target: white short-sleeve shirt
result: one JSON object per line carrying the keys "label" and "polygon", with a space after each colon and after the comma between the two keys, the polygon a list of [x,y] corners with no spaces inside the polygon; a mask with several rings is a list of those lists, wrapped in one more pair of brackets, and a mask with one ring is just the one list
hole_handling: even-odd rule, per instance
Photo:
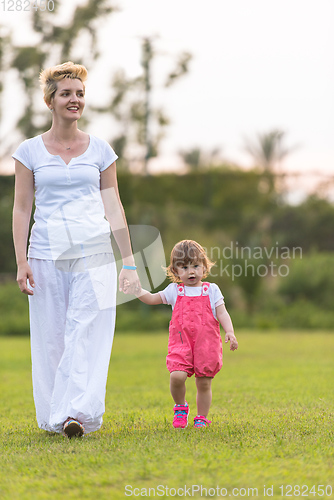
{"label": "white short-sleeve shirt", "polygon": [[[219,305],[224,304],[224,298],[218,286],[214,283],[210,283],[209,290],[209,297],[212,311],[215,318],[217,319],[216,313],[216,309]],[[170,283],[164,290],[159,292],[163,303],[170,305],[174,308],[177,298],[177,291],[178,283]],[[202,286],[194,287],[184,286],[185,295],[191,297],[200,296],[202,291]]]}
{"label": "white short-sleeve shirt", "polygon": [[33,172],[34,180],[36,209],[34,215],[34,224],[31,232],[28,256],[33,258],[54,260],[76,258],[101,253],[112,253],[109,224],[105,218],[105,213],[100,190],[100,173],[110,166],[118,157],[107,142],[91,135],[89,145],[83,154],[74,158],[67,165],[59,155],[53,155],[49,153],[45,146],[41,135],[32,138],[24,141],[13,154],[13,158],[18,160],[27,168]]}

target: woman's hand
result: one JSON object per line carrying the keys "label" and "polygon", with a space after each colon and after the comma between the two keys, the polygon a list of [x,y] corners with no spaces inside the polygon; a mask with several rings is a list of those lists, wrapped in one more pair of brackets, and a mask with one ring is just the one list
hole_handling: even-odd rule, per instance
{"label": "woman's hand", "polygon": [[134,270],[122,269],[119,276],[119,290],[124,292],[126,294],[130,294],[134,295],[138,293],[141,289],[141,286],[139,278],[137,273],[136,270]]}
{"label": "woman's hand", "polygon": [[27,262],[18,266],[17,277],[17,281],[20,289],[22,293],[24,293],[28,295],[32,295],[34,294],[32,290],[28,287],[28,285],[27,281],[28,281],[31,287],[34,288],[35,284],[32,271],[28,263]]}

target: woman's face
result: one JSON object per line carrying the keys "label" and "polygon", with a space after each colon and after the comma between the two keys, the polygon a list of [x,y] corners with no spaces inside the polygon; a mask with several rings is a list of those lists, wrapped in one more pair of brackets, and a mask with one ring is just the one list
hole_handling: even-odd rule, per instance
{"label": "woman's face", "polygon": [[56,91],[49,107],[53,109],[53,116],[59,118],[72,121],[77,120],[81,117],[85,104],[84,94],[85,94],[83,83],[78,79],[65,78],[59,82]]}

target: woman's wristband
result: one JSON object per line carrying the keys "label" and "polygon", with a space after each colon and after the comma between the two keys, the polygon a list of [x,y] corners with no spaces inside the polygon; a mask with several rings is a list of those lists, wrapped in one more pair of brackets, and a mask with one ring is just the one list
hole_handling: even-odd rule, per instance
{"label": "woman's wristband", "polygon": [[133,266],[123,265],[123,269],[132,270],[136,270],[137,268],[137,266]]}

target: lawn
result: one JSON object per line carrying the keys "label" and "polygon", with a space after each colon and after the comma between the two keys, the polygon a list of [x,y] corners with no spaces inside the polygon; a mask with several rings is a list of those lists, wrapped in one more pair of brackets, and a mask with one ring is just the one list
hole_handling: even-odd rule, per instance
{"label": "lawn", "polygon": [[[199,497],[218,498],[225,496],[235,498],[292,498],[298,496],[310,498],[334,498],[334,335],[330,333],[272,332],[267,334],[243,331],[238,334],[239,350],[233,353],[225,347],[223,368],[213,382],[213,405],[210,413],[211,427],[205,430],[194,429],[191,425],[186,430],[175,430],[172,426],[172,402],[169,392],[169,375],[165,367],[167,336],[163,333],[144,335],[116,334],[110,368],[107,391],[107,408],[102,429],[79,440],[68,440],[61,436],[47,433],[38,429],[35,420],[31,383],[29,345],[28,338],[0,338],[0,500],[79,499],[111,499],[147,497],[165,498]],[[192,419],[195,415],[195,386],[193,378],[188,381],[187,398]]]}

